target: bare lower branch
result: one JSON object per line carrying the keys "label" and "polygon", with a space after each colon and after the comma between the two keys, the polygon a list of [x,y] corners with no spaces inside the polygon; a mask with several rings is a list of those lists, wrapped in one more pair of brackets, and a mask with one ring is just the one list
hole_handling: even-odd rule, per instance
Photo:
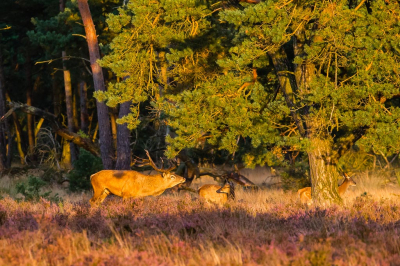
{"label": "bare lower branch", "polygon": [[2,122],[16,110],[20,110],[23,112],[41,117],[49,122],[54,132],[64,138],[68,141],[72,142],[80,147],[81,147],[90,152],[99,158],[100,154],[98,147],[88,139],[82,137],[75,133],[71,132],[66,129],[61,127],[57,121],[56,116],[50,113],[33,106],[29,106],[25,104],[13,102],[9,102],[9,105],[11,108],[4,116],[0,118],[0,123]]}

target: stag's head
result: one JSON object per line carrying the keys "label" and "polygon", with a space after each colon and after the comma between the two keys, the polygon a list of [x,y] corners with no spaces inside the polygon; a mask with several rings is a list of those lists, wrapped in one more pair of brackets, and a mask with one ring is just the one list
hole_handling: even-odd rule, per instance
{"label": "stag's head", "polygon": [[165,172],[161,174],[165,182],[168,187],[172,187],[185,182],[187,180],[183,177],[170,172]]}
{"label": "stag's head", "polygon": [[347,173],[343,173],[343,175],[345,178],[343,183],[345,182],[349,184],[349,186],[356,186],[356,183],[353,178],[348,175]]}
{"label": "stag's head", "polygon": [[167,169],[162,168],[158,168],[152,159],[148,151],[146,149],[145,151],[148,158],[147,164],[151,166],[152,166],[153,169],[161,173],[162,178],[163,176],[164,182],[168,185],[170,185],[167,187],[172,187],[179,184],[183,183],[186,181],[185,178],[176,174],[171,172],[173,170],[176,168],[176,164],[173,165]]}

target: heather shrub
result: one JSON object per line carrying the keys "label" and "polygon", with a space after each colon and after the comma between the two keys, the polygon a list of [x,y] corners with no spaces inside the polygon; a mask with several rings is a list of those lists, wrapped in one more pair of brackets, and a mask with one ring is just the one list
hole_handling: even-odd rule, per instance
{"label": "heather shrub", "polygon": [[91,189],[90,178],[91,175],[103,169],[102,162],[100,158],[96,157],[89,152],[83,149],[80,149],[79,159],[75,161],[73,165],[74,167],[72,171],[68,174],[68,178],[70,183],[70,190],[74,192],[82,190],[87,190]]}

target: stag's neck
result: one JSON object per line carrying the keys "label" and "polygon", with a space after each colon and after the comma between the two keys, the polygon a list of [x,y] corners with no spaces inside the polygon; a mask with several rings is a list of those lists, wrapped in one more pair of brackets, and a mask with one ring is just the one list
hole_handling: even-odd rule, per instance
{"label": "stag's neck", "polygon": [[338,191],[340,196],[344,195],[350,185],[350,183],[346,178],[343,183],[339,186]]}

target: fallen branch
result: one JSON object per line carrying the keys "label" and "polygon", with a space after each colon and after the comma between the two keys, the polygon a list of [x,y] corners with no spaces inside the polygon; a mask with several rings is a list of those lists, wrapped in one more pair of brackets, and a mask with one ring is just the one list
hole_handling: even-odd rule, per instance
{"label": "fallen branch", "polygon": [[253,187],[257,186],[254,183],[244,176],[234,171],[227,171],[222,169],[214,168],[210,168],[200,167],[200,176],[208,175],[209,176],[213,177],[214,179],[218,178],[223,179],[229,179],[234,181],[240,185],[246,187]]}
{"label": "fallen branch", "polygon": [[20,110],[23,112],[41,117],[49,122],[54,132],[64,138],[68,141],[72,142],[78,146],[81,147],[90,152],[95,156],[100,157],[100,153],[98,147],[93,143],[89,139],[83,138],[77,134],[69,131],[61,126],[56,120],[56,116],[46,111],[40,109],[36,107],[20,103],[13,102],[9,102],[10,109],[4,116],[0,118],[0,122],[2,122],[16,110]]}

